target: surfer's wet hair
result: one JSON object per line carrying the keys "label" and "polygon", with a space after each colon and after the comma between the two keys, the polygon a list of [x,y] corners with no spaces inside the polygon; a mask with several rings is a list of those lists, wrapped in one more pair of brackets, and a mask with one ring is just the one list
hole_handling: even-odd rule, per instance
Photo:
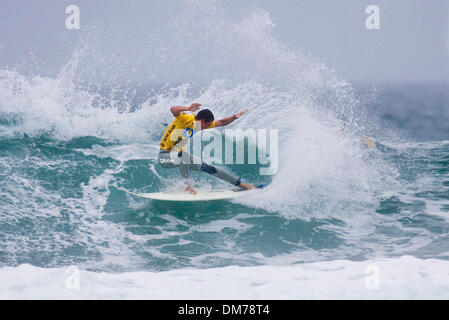
{"label": "surfer's wet hair", "polygon": [[205,110],[201,110],[196,116],[195,119],[198,120],[203,120],[203,119],[208,123],[214,121],[214,116],[212,112],[208,109],[203,109]]}

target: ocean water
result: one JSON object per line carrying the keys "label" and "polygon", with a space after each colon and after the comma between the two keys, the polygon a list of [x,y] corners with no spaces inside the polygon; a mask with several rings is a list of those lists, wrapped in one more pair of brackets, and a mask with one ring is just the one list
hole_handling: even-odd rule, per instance
{"label": "ocean water", "polygon": [[[75,51],[61,69],[53,75],[7,66],[0,67],[0,298],[262,298],[446,298],[449,291],[449,157],[447,84],[412,84],[366,87],[350,84],[312,56],[290,49],[278,40],[268,11],[255,9],[235,15],[216,2],[187,1],[165,12],[167,19],[152,20],[138,19],[102,28],[102,23],[86,28]],[[237,200],[199,203],[165,203],[136,198],[125,192],[157,192],[180,187],[179,170],[165,170],[156,163],[160,137],[172,117],[168,109],[174,105],[185,105],[199,101],[220,119],[249,107],[249,111],[229,128],[278,129],[278,169],[275,175],[260,176],[260,165],[223,165],[226,169],[252,183],[269,183],[265,189]],[[219,188],[227,185],[199,173],[191,174],[197,188]],[[80,270],[80,289],[72,290],[67,285],[67,273],[73,265]],[[367,148],[361,141],[367,135],[379,141],[376,148]],[[195,25],[187,22],[203,16]],[[215,286],[224,290],[209,290]]]}

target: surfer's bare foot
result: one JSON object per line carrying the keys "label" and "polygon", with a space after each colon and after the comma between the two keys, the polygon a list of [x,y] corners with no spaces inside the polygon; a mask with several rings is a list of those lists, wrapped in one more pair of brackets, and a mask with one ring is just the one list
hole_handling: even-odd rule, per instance
{"label": "surfer's bare foot", "polygon": [[186,191],[190,194],[196,195],[197,193],[191,186],[187,186],[189,187],[186,187]]}
{"label": "surfer's bare foot", "polygon": [[240,183],[238,186],[244,189],[249,190],[253,189],[255,187],[251,184]]}

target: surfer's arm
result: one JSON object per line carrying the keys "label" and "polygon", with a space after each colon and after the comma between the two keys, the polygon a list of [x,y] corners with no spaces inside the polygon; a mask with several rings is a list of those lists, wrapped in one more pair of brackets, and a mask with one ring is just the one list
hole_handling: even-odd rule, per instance
{"label": "surfer's arm", "polygon": [[215,127],[225,126],[231,123],[235,120],[241,117],[244,113],[248,111],[247,109],[239,113],[232,116],[214,121]]}
{"label": "surfer's arm", "polygon": [[190,111],[194,112],[198,110],[200,108],[201,104],[197,103],[193,103],[189,106],[174,106],[170,108],[170,110],[172,113],[174,117],[180,116],[179,115],[180,113],[184,111]]}

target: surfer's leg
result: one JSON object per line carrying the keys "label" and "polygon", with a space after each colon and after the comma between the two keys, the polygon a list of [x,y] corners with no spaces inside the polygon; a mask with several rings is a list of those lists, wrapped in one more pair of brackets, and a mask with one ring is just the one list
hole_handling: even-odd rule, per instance
{"label": "surfer's leg", "polygon": [[199,158],[189,154],[185,152],[182,152],[180,168],[182,176],[187,179],[189,170],[202,171],[212,175],[220,179],[230,183],[237,186],[241,183],[241,179],[234,176],[228,173],[222,169],[218,167],[204,163]]}
{"label": "surfer's leg", "polygon": [[[168,169],[173,168],[179,166],[181,175],[186,181],[187,185],[190,186],[190,183],[188,179],[189,174],[189,170],[202,171],[215,176],[220,179],[228,182],[236,186],[246,189],[252,189],[252,185],[243,183],[240,178],[233,176],[222,169],[205,163],[201,161],[198,157],[195,157],[186,152],[182,152],[175,154],[168,152],[170,151],[161,150],[158,156],[159,162],[161,166]],[[175,161],[170,157],[176,157],[180,158],[181,162]]]}
{"label": "surfer's leg", "polygon": [[220,179],[230,183],[236,186],[237,186],[241,183],[241,179],[234,176],[230,174],[222,169],[218,167],[214,166],[204,163],[202,163],[200,167],[200,170],[212,175]]}
{"label": "surfer's leg", "polygon": [[180,169],[181,176],[185,179],[188,179],[189,167],[190,161],[189,154],[185,152],[181,152],[180,154],[181,158]]}
{"label": "surfer's leg", "polygon": [[230,183],[243,189],[245,189],[249,190],[254,188],[254,186],[250,184],[246,184],[242,182],[240,177],[235,177],[219,167],[217,167],[207,164],[203,162],[200,167],[200,170],[210,174],[220,179]]}

